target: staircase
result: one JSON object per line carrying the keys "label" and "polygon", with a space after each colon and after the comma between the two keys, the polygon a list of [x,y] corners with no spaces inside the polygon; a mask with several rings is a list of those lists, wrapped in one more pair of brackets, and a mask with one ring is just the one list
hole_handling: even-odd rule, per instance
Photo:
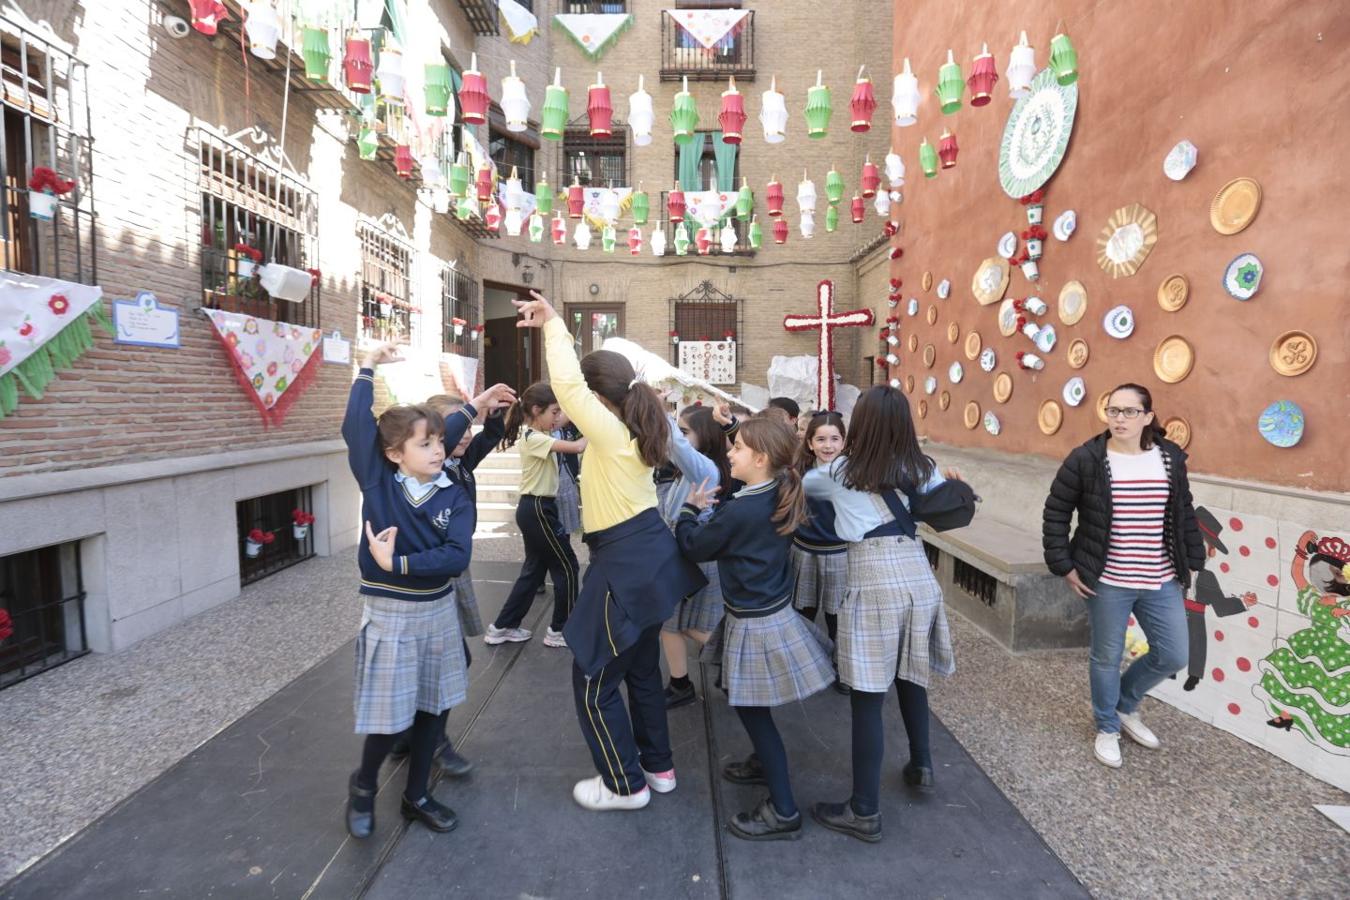
{"label": "staircase", "polygon": [[521,473],[518,452],[514,449],[503,451],[495,451],[482,460],[476,468],[478,521],[476,536],[498,536],[517,533],[514,517],[518,498]]}

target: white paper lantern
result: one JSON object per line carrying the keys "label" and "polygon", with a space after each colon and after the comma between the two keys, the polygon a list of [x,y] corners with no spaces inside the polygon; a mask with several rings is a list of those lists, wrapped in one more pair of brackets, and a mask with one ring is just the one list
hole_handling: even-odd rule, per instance
{"label": "white paper lantern", "polygon": [[574,242],[577,249],[582,250],[588,250],[592,239],[592,234],[588,225],[584,219],[577,222],[574,231]]}
{"label": "white paper lantern", "polygon": [[628,123],[633,142],[637,146],[645,146],[651,144],[654,119],[653,101],[651,96],[644,88],[644,76],[639,75],[639,89],[628,97],[629,106]]}
{"label": "white paper lantern", "polygon": [[813,211],[803,210],[801,214],[799,226],[801,236],[806,239],[812,238],[814,232],[815,224]]}
{"label": "white paper lantern", "polygon": [[888,191],[878,191],[875,196],[874,203],[874,207],[878,215],[883,218],[889,215],[891,203]]}
{"label": "white paper lantern", "polygon": [[714,192],[710,192],[699,206],[699,218],[703,221],[712,221],[722,216],[723,208],[720,197]]}
{"label": "white paper lantern", "polygon": [[729,254],[735,252],[738,239],[736,232],[731,224],[729,219],[720,231],[720,241],[722,252]]}
{"label": "white paper lantern", "polygon": [[524,219],[520,208],[516,207],[508,207],[504,217],[504,224],[507,234],[514,237],[521,234]]}
{"label": "white paper lantern", "polygon": [[782,143],[785,139],[785,131],[788,118],[788,113],[784,95],[776,90],[776,75],[771,81],[771,88],[762,94],[762,102],[759,118],[763,127],[765,142],[772,144]]}
{"label": "white paper lantern", "polygon": [[405,90],[405,83],[402,52],[389,42],[380,50],[378,67],[376,72],[379,88],[380,97],[390,104],[402,106]]}
{"label": "white paper lantern", "polygon": [[500,104],[508,132],[523,132],[527,130],[531,105],[523,82],[516,74],[515,60],[510,60],[510,74],[502,78],[502,87]]}
{"label": "white paper lantern", "polygon": [[617,222],[620,216],[620,201],[617,193],[612,188],[607,190],[602,194],[599,207],[600,214],[607,224],[613,224]]}
{"label": "white paper lantern", "polygon": [[892,101],[895,125],[904,127],[917,123],[918,107],[921,99],[917,78],[912,73],[909,59],[905,57],[902,72],[894,76]]}
{"label": "white paper lantern", "polygon": [[505,203],[508,209],[514,208],[518,210],[522,208],[524,193],[521,180],[519,177],[517,168],[513,166],[505,186]]}
{"label": "white paper lantern", "polygon": [[1021,98],[1029,95],[1031,83],[1037,72],[1034,55],[1034,48],[1028,44],[1026,32],[1022,30],[1019,43],[1012,48],[1006,73],[1010,98]]}
{"label": "white paper lantern", "polygon": [[903,186],[906,168],[900,155],[893,150],[886,155],[884,168],[889,184],[893,187]]}
{"label": "white paper lantern", "polygon": [[438,186],[433,192],[433,207],[435,212],[439,214],[444,214],[449,212],[450,204],[450,196],[447,188],[443,186]]}
{"label": "white paper lantern", "polygon": [[814,214],[817,201],[817,195],[814,182],[806,178],[804,173],[804,179],[799,184],[796,199],[801,212]]}
{"label": "white paper lantern", "polygon": [[653,229],[650,238],[651,249],[654,256],[661,257],[665,255],[667,243],[665,232],[658,226]]}
{"label": "white paper lantern", "polygon": [[440,166],[440,159],[434,154],[426,154],[419,160],[420,170],[420,176],[424,187],[433,188],[443,183],[443,176]]}
{"label": "white paper lantern", "polygon": [[276,57],[275,46],[279,38],[281,23],[278,15],[269,0],[255,0],[242,4],[247,14],[245,29],[249,39],[251,53],[260,59],[271,60]]}

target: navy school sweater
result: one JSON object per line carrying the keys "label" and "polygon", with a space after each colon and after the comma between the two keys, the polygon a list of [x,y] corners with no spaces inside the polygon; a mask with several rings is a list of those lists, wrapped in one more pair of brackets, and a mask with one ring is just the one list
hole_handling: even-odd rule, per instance
{"label": "navy school sweater", "polygon": [[[468,566],[474,523],[474,508],[465,490],[457,485],[435,489],[416,502],[395,478],[397,469],[383,454],[371,408],[373,403],[373,370],[362,368],[353,383],[342,428],[343,437],[347,444],[350,468],[362,492],[362,520],[358,553],[362,594],[414,601],[432,601],[451,593],[453,579]],[[373,559],[363,523],[368,520],[376,534],[391,526],[398,526],[392,572],[385,572]]]}
{"label": "navy school sweater", "polygon": [[794,585],[791,563],[792,534],[780,535],[771,519],[778,503],[778,482],[774,480],[742,489],[720,503],[707,523],[699,524],[697,508],[685,503],[676,525],[676,539],[682,554],[693,562],[716,561],[725,605],[728,613],[743,618],[767,615],[790,603]]}
{"label": "navy school sweater", "polygon": [[807,499],[809,518],[793,535],[794,544],[799,548],[814,555],[830,555],[846,552],[847,544],[835,532],[835,511],[832,503],[823,500]]}
{"label": "navy school sweater", "polygon": [[504,436],[504,415],[500,411],[486,416],[483,430],[471,440],[463,456],[454,461],[451,454],[478,415],[473,405],[466,404],[446,418],[444,443],[446,454],[444,469],[448,477],[468,494],[473,515],[470,533],[476,528],[476,479],[473,473],[476,467],[501,441]]}

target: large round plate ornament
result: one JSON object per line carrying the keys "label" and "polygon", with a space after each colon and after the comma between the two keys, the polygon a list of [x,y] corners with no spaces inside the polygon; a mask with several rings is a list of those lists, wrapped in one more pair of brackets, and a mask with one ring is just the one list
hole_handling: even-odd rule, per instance
{"label": "large round plate ornament", "polygon": [[1057,83],[1054,73],[1048,67],[1034,77],[1027,95],[1018,100],[1009,114],[999,152],[999,176],[1001,185],[1006,194],[1015,199],[1028,195],[1048,182],[1061,163],[1066,153],[1075,116],[1078,96],[1077,82],[1063,87]]}

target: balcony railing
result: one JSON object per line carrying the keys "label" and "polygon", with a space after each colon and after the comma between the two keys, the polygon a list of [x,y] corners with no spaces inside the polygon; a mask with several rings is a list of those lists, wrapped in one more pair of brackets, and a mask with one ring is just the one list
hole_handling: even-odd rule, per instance
{"label": "balcony railing", "polygon": [[[730,222],[738,237],[736,248],[732,254],[727,254],[722,251],[720,239],[721,226],[712,230],[712,241],[708,256],[753,256],[756,251],[751,248],[749,241],[749,222],[740,220],[733,217]],[[666,257],[675,257],[674,242],[676,223],[672,223],[669,218],[667,201],[668,193],[663,191],[659,197],[659,209],[652,210],[652,221],[659,222],[666,235],[667,248]],[[688,256],[699,256],[695,239],[700,225],[686,215],[685,222],[690,240]]]}
{"label": "balcony railing", "polygon": [[685,77],[697,81],[719,81],[733,75],[743,80],[753,80],[755,76],[754,11],[750,11],[739,27],[711,48],[706,48],[664,12],[661,17],[661,59],[660,78],[664,81],[678,81]]}
{"label": "balcony railing", "polygon": [[495,0],[459,0],[459,4],[475,34],[482,36],[492,36],[500,33],[499,22],[499,3]]}

